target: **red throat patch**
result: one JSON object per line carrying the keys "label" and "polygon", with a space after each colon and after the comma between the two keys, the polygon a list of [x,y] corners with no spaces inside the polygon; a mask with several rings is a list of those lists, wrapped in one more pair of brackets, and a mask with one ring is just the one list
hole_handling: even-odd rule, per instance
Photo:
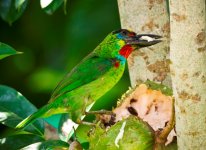
{"label": "red throat patch", "polygon": [[128,57],[131,53],[133,51],[133,47],[130,45],[126,45],[124,46],[120,49],[119,54],[125,57],[125,58],[129,58]]}

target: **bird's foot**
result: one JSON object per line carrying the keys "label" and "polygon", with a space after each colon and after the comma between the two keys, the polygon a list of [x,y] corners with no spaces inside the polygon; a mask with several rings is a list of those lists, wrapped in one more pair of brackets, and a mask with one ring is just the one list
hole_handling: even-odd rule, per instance
{"label": "bird's foot", "polygon": [[96,126],[96,124],[94,123],[84,121],[80,120],[79,121],[78,119],[77,124],[81,124],[91,126]]}
{"label": "bird's foot", "polygon": [[111,111],[105,110],[100,110],[96,111],[93,111],[85,112],[86,115],[91,114],[97,115],[101,115],[105,114],[110,115],[115,114]]}

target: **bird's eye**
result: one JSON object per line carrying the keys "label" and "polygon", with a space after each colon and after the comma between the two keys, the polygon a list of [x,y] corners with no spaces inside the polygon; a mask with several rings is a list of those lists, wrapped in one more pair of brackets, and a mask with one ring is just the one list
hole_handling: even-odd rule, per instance
{"label": "bird's eye", "polygon": [[127,35],[127,31],[125,30],[123,30],[122,33],[122,35]]}

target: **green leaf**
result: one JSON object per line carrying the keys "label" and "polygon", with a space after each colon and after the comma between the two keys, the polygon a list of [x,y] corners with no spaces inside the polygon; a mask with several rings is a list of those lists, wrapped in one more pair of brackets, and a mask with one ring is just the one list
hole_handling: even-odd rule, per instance
{"label": "green leaf", "polygon": [[[11,88],[6,86],[0,85],[0,123],[10,127],[15,128],[18,123],[31,114],[37,111],[36,107],[32,104],[23,96],[18,92],[15,90]],[[41,119],[39,119],[31,125],[24,129],[27,131],[36,134],[43,135],[44,131],[44,127],[43,120]]]}
{"label": "green leaf", "polygon": [[15,5],[16,9],[20,9],[22,5],[27,1],[25,0],[15,0]]}
{"label": "green leaf", "polygon": [[103,129],[98,126],[96,128],[93,133],[90,133],[90,145],[89,149],[92,150],[105,150],[103,149],[110,150],[125,150],[123,149],[132,150],[150,150],[154,148],[155,141],[154,136],[154,132],[149,125],[142,121],[142,120],[138,119],[135,117],[130,117],[117,123],[107,130]]}
{"label": "green leaf", "polygon": [[50,0],[46,1],[44,0],[40,0],[40,3],[41,7],[47,14],[51,15],[52,14],[61,6],[64,1],[65,0]]}
{"label": "green leaf", "polygon": [[14,135],[6,137],[0,139],[0,149],[5,150],[16,150],[24,147],[33,143],[44,141],[45,140],[41,137],[33,134],[17,134],[15,135]]}
{"label": "green leaf", "polygon": [[[70,118],[69,120],[69,115],[67,114],[61,114],[61,116],[58,127],[58,133],[61,140],[66,142],[70,140],[72,137],[78,139],[78,140],[84,148],[88,147],[88,134],[93,126],[90,126],[82,124],[79,125],[72,122]],[[74,130],[75,128],[75,136],[74,134]],[[74,129],[73,127],[71,126],[74,126]]]}
{"label": "green leaf", "polygon": [[[10,24],[10,25],[20,17],[23,13],[26,8],[27,4],[28,4],[28,0],[24,0],[26,1],[22,3],[23,2],[17,2],[14,0],[1,0],[0,3],[0,15],[2,19]],[[16,8],[16,6],[15,5],[21,6],[20,8]],[[15,4],[16,2],[18,4]]]}
{"label": "green leaf", "polygon": [[143,84],[145,84],[150,88],[154,90],[159,90],[164,94],[168,96],[172,96],[173,94],[173,93],[172,89],[162,84],[157,83],[153,81],[148,80]]}
{"label": "green leaf", "polygon": [[[87,134],[90,130],[93,127],[86,125],[81,124],[83,125],[81,125],[77,124],[71,120],[71,117],[70,119],[69,114],[61,114],[58,126],[58,132],[60,139],[67,142],[73,135],[74,137],[74,130],[75,128],[75,133],[77,138],[80,143],[83,143],[88,142],[87,135]],[[90,106],[91,107],[94,105],[92,104],[90,105],[86,108],[86,111],[90,110]],[[82,116],[82,120],[83,120],[85,116]]]}
{"label": "green leaf", "polygon": [[45,121],[52,126],[57,129],[58,129],[60,120],[62,116],[62,114],[56,114],[51,116],[43,119],[45,120]]}
{"label": "green leaf", "polygon": [[75,129],[79,126],[78,125],[74,123],[70,118],[69,120],[69,115],[67,114],[62,114],[60,119],[58,128],[58,132],[60,139],[67,142],[71,137],[73,135],[74,131],[73,126]]}
{"label": "green leaf", "polygon": [[0,59],[2,59],[11,55],[20,54],[22,53],[20,52],[18,52],[14,49],[8,45],[0,42]]}
{"label": "green leaf", "polygon": [[32,144],[21,149],[22,150],[33,150],[31,149],[46,150],[61,149],[61,150],[70,148],[69,147],[69,144],[60,140],[47,140],[49,141],[40,142]]}

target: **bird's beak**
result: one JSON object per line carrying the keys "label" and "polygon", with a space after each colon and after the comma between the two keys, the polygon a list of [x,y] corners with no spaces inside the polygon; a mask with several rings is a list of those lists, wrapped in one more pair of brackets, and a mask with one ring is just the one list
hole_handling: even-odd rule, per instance
{"label": "bird's beak", "polygon": [[159,39],[163,37],[162,36],[151,34],[140,34],[132,37],[128,37],[130,38],[126,39],[126,43],[132,45],[140,47],[145,47],[149,46],[154,45],[162,41],[162,40]]}

